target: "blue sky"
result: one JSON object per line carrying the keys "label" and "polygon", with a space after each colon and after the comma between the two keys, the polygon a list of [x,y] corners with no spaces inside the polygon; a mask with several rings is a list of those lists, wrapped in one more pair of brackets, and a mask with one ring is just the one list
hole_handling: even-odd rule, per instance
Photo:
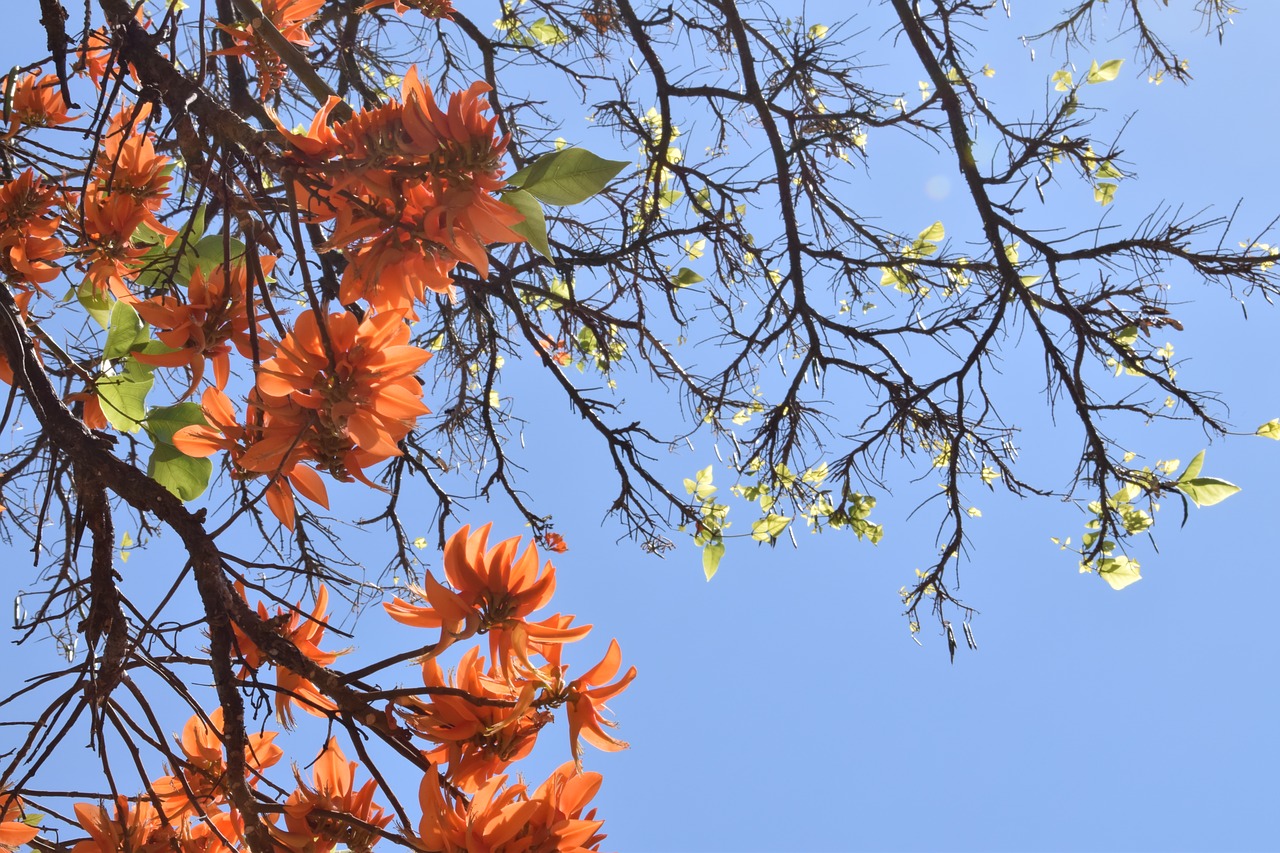
{"label": "blue sky", "polygon": [[[530,475],[572,549],[556,559],[560,582],[556,606],[598,626],[573,659],[593,664],[613,636],[641,675],[613,706],[630,751],[610,755],[588,752],[587,766],[606,774],[598,803],[614,850],[1238,850],[1275,848],[1280,644],[1268,613],[1280,479],[1280,444],[1246,436],[1211,443],[1196,429],[1164,431],[1157,452],[1186,459],[1208,445],[1208,472],[1244,487],[1220,507],[1192,512],[1185,530],[1172,504],[1157,523],[1160,554],[1142,553],[1144,581],[1119,592],[1083,574],[1048,538],[1079,534],[1086,517],[1070,503],[1021,503],[1000,493],[982,496],[959,593],[982,612],[973,622],[980,650],[948,662],[944,642],[927,623],[917,646],[906,629],[897,592],[932,554],[933,519],[907,520],[914,492],[885,498],[877,515],[887,533],[877,548],[841,536],[802,537],[799,550],[734,544],[712,583],[703,580],[698,551],[685,541],[663,561],[643,554],[602,511],[612,498],[603,453],[564,425],[574,416],[559,405],[527,408]],[[1112,126],[1129,119],[1122,146],[1141,174],[1123,185],[1114,215],[1132,220],[1163,202],[1226,216],[1240,200],[1240,221],[1254,228],[1276,216],[1280,184],[1274,164],[1276,122],[1262,70],[1273,55],[1280,8],[1260,2],[1241,15],[1222,45],[1188,32],[1189,16],[1170,21],[1175,42],[1189,48],[1194,84],[1149,86],[1132,62],[1109,91],[1095,93]],[[1185,379],[1222,392],[1232,424],[1245,433],[1280,413],[1280,387],[1271,372],[1280,318],[1261,301],[1241,307],[1189,278],[1170,277],[1178,297],[1191,303],[1178,344]],[[1035,63],[1015,38],[1025,3],[1014,3],[1015,19],[974,38],[997,72],[992,95],[1042,111],[1046,79],[1059,65],[1042,45]],[[941,157],[936,169],[894,171],[894,155],[874,150],[871,162],[894,182],[902,230],[965,213],[961,195],[938,200],[939,177],[960,184]],[[1035,369],[1009,358],[1009,383],[1026,380],[1022,463],[1045,472],[1061,471],[1076,442],[1048,419]],[[461,521],[495,520],[495,533],[514,535],[524,530],[507,507],[474,502]],[[709,445],[698,444],[661,464],[675,482],[714,460]],[[549,733],[527,775],[533,780],[569,756],[562,732]],[[370,613],[355,644],[382,650],[404,636]],[[133,557],[130,572],[172,571],[172,554],[162,547]],[[1129,55],[1122,39],[1072,57],[1078,64]],[[2,35],[7,53],[25,60],[17,23]],[[910,97],[919,70],[903,65],[903,88]],[[626,394],[642,404],[654,390],[632,386]]]}

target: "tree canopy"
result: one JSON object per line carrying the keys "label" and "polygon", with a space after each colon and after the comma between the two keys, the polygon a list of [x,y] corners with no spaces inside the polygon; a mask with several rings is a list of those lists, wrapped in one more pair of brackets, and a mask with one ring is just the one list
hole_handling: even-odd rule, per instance
{"label": "tree canopy", "polygon": [[[604,825],[589,804],[601,781],[583,748],[623,749],[605,706],[637,676],[615,639],[598,663],[573,654],[590,627],[547,612],[557,578],[542,553],[565,553],[574,523],[601,517],[651,557],[697,552],[707,581],[750,544],[771,546],[809,529],[868,548],[909,527],[922,561],[900,590],[909,631],[940,633],[950,653],[977,640],[956,582],[984,496],[996,491],[1080,507],[1080,533],[1054,538],[1074,567],[1119,590],[1135,582],[1162,517],[1220,503],[1239,490],[1200,453],[1168,449],[1166,424],[1280,438],[1280,421],[1233,426],[1216,376],[1185,365],[1175,343],[1189,321],[1189,290],[1265,309],[1280,287],[1272,222],[1180,208],[1176,191],[1155,209],[1129,209],[1124,199],[1141,166],[1124,151],[1125,117],[1105,110],[1107,89],[1135,78],[1150,90],[1189,83],[1194,66],[1166,31],[1165,4],[1088,0],[1051,14],[1030,4],[892,0],[840,15],[718,0],[636,8],[627,0],[503,3],[496,14],[440,0],[87,0],[82,10],[46,0],[24,5],[48,36],[5,75],[0,172],[0,376],[8,385],[0,475],[5,536],[35,556],[14,602],[17,641],[54,643],[67,662],[17,689],[5,704],[38,709],[5,734],[3,847],[367,850],[377,843],[427,850],[598,850]],[[603,457],[612,500],[601,506],[557,506],[525,470],[541,451],[524,434],[549,428]],[[331,596],[354,613],[374,603],[420,638],[343,660]],[[1019,466],[1021,408],[1033,397],[1053,414],[1059,465],[1050,471]],[[509,781],[553,719],[570,729],[568,760],[542,782]],[[77,738],[96,749],[94,777],[57,789],[41,780]],[[1013,31],[1053,61],[1009,72],[992,63],[988,42]],[[130,576],[130,553],[176,540],[185,562],[161,580]],[[511,505],[533,533],[529,545],[470,516],[485,499]],[[1208,37],[1222,41],[1237,9],[1209,0],[1195,6]],[[894,194],[924,174],[934,208],[916,212]],[[329,726],[319,745],[267,730],[268,708],[283,729]],[[413,768],[419,797],[386,783],[388,765]],[[882,518],[888,493],[916,508],[909,518]],[[381,614],[369,612],[349,636],[357,648]],[[279,773],[286,745],[299,768]]]}

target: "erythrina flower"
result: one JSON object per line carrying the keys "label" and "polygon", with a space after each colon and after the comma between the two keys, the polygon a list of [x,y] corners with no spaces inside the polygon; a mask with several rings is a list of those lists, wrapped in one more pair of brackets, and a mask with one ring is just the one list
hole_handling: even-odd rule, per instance
{"label": "erythrina flower", "polygon": [[99,149],[92,175],[104,192],[124,194],[133,198],[149,212],[145,223],[156,232],[170,235],[174,233],[156,220],[154,214],[168,196],[170,159],[156,152],[151,133],[139,133],[139,125],[149,117],[151,112],[149,103],[138,107],[126,106],[112,117]]}
{"label": "erythrina flower", "polygon": [[496,119],[486,114],[488,85],[480,83],[450,97],[447,109],[442,109],[413,66],[405,73],[400,101],[358,113],[349,120],[329,126],[329,119],[337,101],[326,102],[306,133],[289,132],[276,117],[277,127],[293,150],[289,156],[296,163],[295,200],[302,212],[314,221],[335,220],[326,246],[343,251],[349,262],[342,279],[340,297],[344,303],[366,300],[374,311],[411,312],[413,303],[424,299],[427,292],[452,293],[450,273],[459,260],[471,264],[483,278],[489,274],[486,244],[524,242],[513,229],[524,217],[492,194],[506,186],[502,174],[507,139],[496,134]]}
{"label": "erythrina flower", "polygon": [[487,550],[488,524],[473,533],[467,525],[455,533],[445,544],[444,567],[447,578],[464,602],[480,611],[480,630],[489,632],[491,656],[498,671],[505,672],[512,658],[529,668],[527,645],[529,641],[552,643],[571,642],[586,636],[591,626],[569,628],[568,623],[530,622],[525,618],[547,604],[555,591],[555,569],[548,560],[540,569],[536,544],[532,540],[517,558],[520,538],[515,536]]}
{"label": "erythrina flower", "polygon": [[514,853],[563,851],[567,853],[596,850],[606,837],[598,832],[604,823],[594,819],[594,811],[583,815],[584,809],[598,790],[602,780],[599,773],[576,773],[569,762],[559,768],[531,795],[523,784],[505,787],[506,776],[494,776],[468,801],[451,796],[452,804],[445,803],[445,795],[434,768],[427,772],[420,787],[419,798],[423,816],[419,825],[419,835],[427,849],[458,853],[484,850],[488,853]]}
{"label": "erythrina flower", "polygon": [[[251,300],[248,294],[246,266],[242,261],[218,265],[206,276],[197,266],[188,285],[185,303],[170,295],[162,295],[134,304],[139,315],[156,330],[159,340],[176,351],[162,354],[139,354],[135,357],[147,364],[170,367],[185,366],[191,370],[192,380],[185,396],[191,395],[203,377],[206,359],[213,361],[215,386],[220,389],[225,389],[230,373],[230,354],[232,344],[243,358],[250,359],[253,355],[249,329]],[[264,256],[259,259],[263,275],[269,274],[275,263],[274,256]]]}
{"label": "erythrina flower", "polygon": [[21,814],[23,810],[22,799],[0,788],[0,802],[3,806],[0,816],[0,848],[11,850],[28,843],[39,833],[39,827],[29,825],[21,821]]}
{"label": "erythrina flower", "polygon": [[[451,692],[432,695],[429,703],[411,699],[401,703],[405,723],[421,736],[441,745],[425,755],[433,763],[448,764],[449,781],[463,791],[474,792],[489,778],[531,751],[541,728],[551,721],[551,714],[533,707],[538,684],[527,682],[516,684],[485,671],[485,661],[473,646],[459,661],[454,679],[446,680],[437,660],[433,657],[422,663],[423,683],[428,688],[452,688]],[[466,696],[480,698],[482,702],[471,702]]]}
{"label": "erythrina flower", "polygon": [[[221,706],[210,713],[207,722],[201,714],[194,714],[184,727],[179,743],[186,765],[175,769],[174,775],[163,777],[153,782],[152,789],[160,799],[167,817],[173,820],[188,812],[204,813],[212,803],[224,801],[227,770],[220,733],[223,729],[223,712]],[[283,755],[282,749],[273,743],[276,732],[249,734],[245,748],[245,762],[252,775],[249,780],[252,785],[261,770],[276,764]]]}
{"label": "erythrina flower", "polygon": [[430,412],[422,402],[422,387],[413,373],[431,357],[429,352],[409,344],[410,330],[401,315],[381,314],[361,320],[351,313],[334,313],[325,318],[323,334],[317,314],[307,311],[299,317],[292,332],[278,345],[275,357],[259,366],[257,387],[269,416],[276,400],[286,400],[314,414],[306,432],[297,436],[300,444],[317,464],[341,480],[362,476],[362,468],[401,453],[396,445],[413,427],[417,417]]}
{"label": "erythrina flower", "polygon": [[[264,101],[275,93],[283,82],[286,72],[284,63],[260,32],[261,25],[257,29],[252,21],[242,26],[233,27],[219,25],[235,42],[234,47],[211,52],[211,55],[241,55],[250,57],[258,69],[260,96]],[[307,46],[312,43],[305,26],[323,5],[324,0],[261,0],[262,15],[289,43],[299,46]]]}
{"label": "erythrina flower", "polygon": [[367,853],[380,837],[377,831],[391,821],[391,815],[384,815],[382,807],[371,801],[378,785],[371,778],[358,790],[353,788],[354,773],[358,766],[357,762],[347,762],[335,738],[330,737],[313,766],[313,789],[307,786],[298,778],[298,788],[284,804],[287,832],[275,832],[276,838],[285,848],[312,853],[327,853],[340,845],[355,853]]}
{"label": "erythrina flower", "polygon": [[627,748],[627,743],[616,739],[604,731],[601,725],[612,727],[614,723],[604,720],[600,712],[606,702],[623,691],[636,676],[636,669],[633,665],[623,677],[611,685],[605,684],[617,674],[621,661],[620,648],[616,640],[612,640],[605,656],[600,663],[569,684],[566,708],[570,731],[571,747],[575,762],[580,765],[581,757],[580,738],[605,751],[615,751]]}
{"label": "erythrina flower", "polygon": [[[59,79],[54,73],[40,77],[35,71],[24,76],[13,84],[7,112],[10,127],[0,138],[7,139],[12,138],[24,127],[54,127],[71,122],[75,118],[67,115],[67,105],[62,95]],[[0,86],[8,88],[11,81],[6,77],[0,79]]]}
{"label": "erythrina flower", "polygon": [[115,800],[114,817],[109,815],[105,807],[79,803],[75,804],[74,809],[78,822],[89,834],[90,838],[75,844],[71,853],[163,853],[170,850],[177,839],[171,827],[160,820],[154,806],[147,800],[132,803],[122,795]]}
{"label": "erythrina flower", "polygon": [[20,285],[26,284],[38,286],[54,279],[62,272],[53,262],[65,255],[65,246],[55,235],[61,219],[55,212],[59,194],[56,188],[47,184],[31,168],[12,180],[0,185],[0,271],[9,282]]}
{"label": "erythrina flower", "polygon": [[[252,422],[242,426],[228,397],[218,388],[207,388],[202,397],[202,409],[208,424],[191,425],[178,430],[173,437],[174,446],[186,455],[203,459],[220,451],[229,454],[234,479],[251,479],[265,474],[271,478],[264,492],[268,506],[279,521],[290,530],[294,529],[296,510],[294,491],[327,508],[328,498],[324,482],[315,471],[303,464],[304,449],[298,446],[297,418],[278,424],[258,406],[252,406],[246,415]],[[277,404],[271,410],[278,415],[284,404]],[[251,404],[255,398],[256,392],[251,392]]]}
{"label": "erythrina flower", "polygon": [[[319,716],[336,708],[332,700],[320,693],[309,680],[272,659],[261,649],[233,621],[232,626],[237,646],[247,668],[257,670],[265,663],[273,663],[277,669],[276,717],[279,723],[290,729],[294,728],[293,707],[297,703],[308,713]],[[289,611],[279,607],[274,618],[270,616],[264,603],[258,602],[257,610],[260,618],[272,625],[274,631],[298,649],[300,653],[319,666],[328,666],[348,650],[326,652],[318,648],[326,630],[328,594],[327,589],[323,584],[318,588],[314,607],[310,615],[304,618],[301,614],[301,602]],[[237,589],[243,599],[245,595],[243,584],[237,582]]]}

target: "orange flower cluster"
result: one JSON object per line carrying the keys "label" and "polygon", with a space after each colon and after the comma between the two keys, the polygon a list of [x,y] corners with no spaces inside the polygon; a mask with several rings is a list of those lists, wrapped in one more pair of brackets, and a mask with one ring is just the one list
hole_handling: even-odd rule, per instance
{"label": "orange flower cluster", "polygon": [[487,549],[488,525],[473,533],[465,526],[445,544],[444,570],[452,590],[429,576],[421,592],[428,606],[409,604],[398,597],[383,606],[391,617],[406,625],[442,629],[443,639],[471,632],[488,634],[491,659],[489,667],[474,649],[461,660],[453,684],[447,684],[434,657],[423,662],[423,683],[428,687],[454,687],[492,701],[474,704],[437,690],[430,702],[406,701],[401,713],[410,729],[439,745],[427,754],[436,762],[449,764],[448,781],[464,791],[477,791],[481,783],[528,753],[538,732],[549,719],[546,709],[565,706],[574,760],[581,761],[581,739],[610,752],[627,746],[606,733],[605,702],[623,691],[635,677],[634,666],[616,683],[608,684],[620,669],[621,653],[615,640],[603,660],[576,680],[567,680],[561,657],[563,644],[586,637],[591,625],[572,627],[572,616],[558,614],[534,623],[525,618],[548,603],[555,589],[554,567],[548,562],[539,570],[537,548],[532,542],[518,555],[520,540],[514,537]]}
{"label": "orange flower cluster", "polygon": [[372,800],[378,786],[371,778],[357,791],[353,786],[354,775],[359,763],[347,761],[336,740],[331,736],[313,766],[313,789],[298,779],[298,787],[283,804],[287,830],[275,832],[276,838],[286,849],[306,853],[313,851],[330,851],[341,846],[356,853],[368,852],[380,838],[379,831],[390,822],[391,816]]}
{"label": "orange flower cluster", "polygon": [[29,825],[20,819],[24,808],[21,798],[9,793],[5,789],[0,789],[0,844],[0,848],[9,849],[14,849],[31,841],[40,832],[38,827]]}
{"label": "orange flower cluster", "polygon": [[[216,266],[207,277],[198,266],[187,285],[185,302],[172,295],[157,296],[134,305],[141,318],[156,330],[158,339],[174,351],[169,353],[139,354],[138,359],[154,366],[189,368],[191,375],[191,383],[185,396],[191,396],[203,377],[207,359],[213,362],[215,387],[224,390],[230,377],[230,354],[233,345],[242,357],[249,359],[253,356],[249,330],[253,301],[248,291],[246,267],[242,258]],[[262,274],[270,274],[276,260],[272,255],[259,258]]]}
{"label": "orange flower cluster", "polygon": [[46,183],[29,168],[13,180],[0,184],[0,272],[8,283],[21,288],[38,287],[56,278],[62,271],[55,263],[66,254],[65,244],[55,235],[62,220],[55,208],[64,202],[58,189]]}
{"label": "orange flower cluster", "polygon": [[124,281],[134,277],[145,265],[144,257],[150,247],[140,236],[142,225],[156,239],[167,241],[176,233],[158,221],[155,214],[168,196],[170,159],[155,152],[153,134],[139,132],[139,125],[151,112],[146,104],[135,108],[126,105],[111,121],[103,138],[83,201],[84,216],[81,225],[83,264],[88,278],[99,290],[108,289],[119,299],[135,301]]}
{"label": "orange flower cluster", "polygon": [[[445,552],[446,575],[456,590],[428,578],[423,594],[432,606],[423,608],[397,600],[384,606],[397,621],[441,630],[442,638],[422,661],[423,692],[396,691],[387,716],[403,739],[420,738],[432,745],[420,753],[427,762],[419,790],[421,813],[416,838],[409,825],[390,830],[391,815],[377,802],[380,774],[357,785],[358,762],[348,761],[335,737],[327,737],[306,781],[295,764],[293,791],[260,781],[284,757],[275,732],[249,733],[244,746],[244,781],[261,791],[273,788],[280,793],[279,809],[262,809],[277,853],[368,853],[384,837],[397,837],[411,849],[457,853],[551,853],[598,850],[605,837],[590,802],[601,786],[601,774],[581,770],[578,737],[609,751],[626,745],[603,732],[602,704],[623,691],[636,674],[633,668],[611,685],[621,666],[618,644],[612,641],[604,660],[572,682],[560,656],[565,643],[583,637],[590,627],[571,628],[573,617],[557,615],[532,624],[526,618],[549,601],[556,582],[552,565],[539,565],[536,549],[511,538],[487,549],[488,525],[473,533],[466,526],[450,539]],[[145,795],[104,804],[76,803],[73,813],[87,837],[74,845],[71,853],[238,853],[246,849],[243,820],[231,801],[222,710],[192,716],[181,732],[169,773],[150,782]],[[277,666],[277,719],[291,728],[293,704],[319,716],[336,717],[337,707],[308,681],[278,664],[233,623],[242,677],[271,662]],[[298,607],[270,614],[263,604],[257,606],[258,616],[319,667],[330,667],[341,653],[321,651],[329,596],[322,585],[308,616]],[[573,760],[560,766],[540,785],[508,784],[507,767],[531,753],[538,735],[559,710],[566,714],[574,743]],[[485,632],[503,657],[488,665],[475,646],[463,653],[454,673],[447,678],[436,656],[452,643]],[[34,839],[39,830],[16,820],[24,806],[11,795],[0,818],[0,847],[10,848]]]}
{"label": "orange flower cluster", "polygon": [[489,273],[485,244],[524,242],[510,227],[522,221],[522,216],[492,195],[506,184],[502,176],[506,139],[495,135],[496,119],[485,116],[487,84],[475,83],[465,92],[452,94],[446,111],[441,109],[412,66],[402,83],[402,101],[358,113],[348,121],[330,126],[330,116],[338,101],[331,98],[305,133],[294,133],[276,123],[292,148],[291,157],[296,169],[295,191],[300,209],[314,221],[334,221],[328,245],[343,252],[348,262],[341,281],[339,298],[342,303],[365,302],[376,312],[412,313],[414,304],[425,300],[427,292],[451,293],[451,272],[460,260],[473,266],[483,278]]}
{"label": "orange flower cluster", "polygon": [[523,783],[504,788],[507,776],[496,776],[488,780],[467,804],[457,800],[447,804],[434,772],[425,775],[420,792],[420,803],[423,813],[419,828],[420,837],[428,849],[456,853],[484,850],[496,853],[516,853],[520,851],[578,851],[597,850],[604,837],[599,831],[604,822],[595,818],[595,810],[583,812],[601,785],[602,775],[592,772],[576,772],[571,762],[561,766],[531,794]]}
{"label": "orange flower cluster", "polygon": [[[250,22],[240,27],[218,26],[236,42],[233,47],[218,51],[212,51],[210,55],[246,56],[253,60],[259,76],[259,97],[266,101],[280,88],[287,74],[286,66],[261,32],[262,27]],[[262,16],[291,44],[301,47],[312,45],[306,26],[324,4],[324,0],[261,0]]]}
{"label": "orange flower cluster", "polygon": [[[311,681],[273,660],[233,623],[233,630],[238,650],[244,662],[245,671],[256,671],[268,663],[275,665],[277,676],[277,691],[275,695],[276,717],[278,722],[288,730],[294,727],[293,709],[295,704],[311,715],[323,716],[337,707],[332,700],[320,693]],[[328,598],[327,588],[322,584],[317,591],[315,604],[311,613],[304,617],[301,612],[301,602],[293,609],[278,608],[275,617],[270,617],[265,603],[259,602],[256,608],[261,619],[272,624],[280,636],[286,640],[317,665],[328,666],[347,651],[325,652],[318,647],[326,631]],[[236,584],[242,599],[245,595],[243,584]]]}
{"label": "orange flower cluster", "polygon": [[[14,82],[7,115],[9,126],[0,139],[12,139],[23,127],[55,127],[71,122],[75,118],[68,115],[57,75],[49,74],[42,77],[35,71]],[[8,89],[9,77],[0,77],[0,85]]]}

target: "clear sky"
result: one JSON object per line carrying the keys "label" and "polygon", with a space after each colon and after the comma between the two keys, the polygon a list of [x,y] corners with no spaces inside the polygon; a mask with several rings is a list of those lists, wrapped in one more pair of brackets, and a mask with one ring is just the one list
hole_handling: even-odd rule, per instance
{"label": "clear sky", "polygon": [[[961,566],[960,596],[982,611],[973,621],[979,652],[962,651],[949,664],[944,641],[927,622],[917,646],[906,629],[897,592],[932,554],[933,518],[906,520],[913,503],[885,498],[877,515],[887,532],[878,548],[838,535],[802,536],[799,550],[734,544],[712,583],[703,580],[698,551],[685,541],[663,560],[643,554],[603,512],[612,496],[601,453],[561,426],[574,416],[557,406],[527,409],[530,474],[572,550],[558,558],[558,607],[598,626],[578,659],[594,662],[613,636],[640,677],[613,706],[630,751],[609,755],[588,751],[586,765],[606,775],[597,799],[612,850],[1265,850],[1280,845],[1275,825],[1280,749],[1280,638],[1269,612],[1280,484],[1280,444],[1246,436],[1211,443],[1197,430],[1171,431],[1167,458],[1209,449],[1207,471],[1244,487],[1218,508],[1193,511],[1184,530],[1172,501],[1157,522],[1160,554],[1142,553],[1144,581],[1119,592],[1076,570],[1075,561],[1049,543],[1049,536],[1079,536],[1086,517],[1073,506],[982,495],[972,548]],[[1176,19],[1170,34],[1189,51],[1195,82],[1151,87],[1132,61],[1105,95],[1112,125],[1130,116],[1123,146],[1140,175],[1124,182],[1116,207],[1129,222],[1163,202],[1227,215],[1240,200],[1241,240],[1280,213],[1280,178],[1274,164],[1277,132],[1271,76],[1280,6],[1260,1],[1240,15],[1221,46]],[[1244,433],[1280,413],[1280,386],[1272,369],[1280,315],[1261,302],[1249,303],[1248,322],[1229,296],[1172,275],[1176,297],[1191,303],[1177,345],[1190,383],[1223,392],[1231,422]],[[1007,88],[1005,109],[1031,90],[1030,110],[1043,111],[1046,80],[1060,65],[1043,45],[1034,63],[1016,38],[1025,1],[1014,1],[1015,18],[974,39]],[[1009,360],[1010,382],[1026,377],[1023,462],[1051,472],[1076,443],[1047,418],[1037,367]],[[937,199],[950,173],[902,172],[902,229],[963,211],[963,196]],[[31,2],[0,37],[6,55],[25,62],[38,11]],[[475,502],[461,518],[512,535],[524,530],[506,507]],[[666,464],[674,482],[713,461],[711,447],[697,445]],[[568,757],[566,738],[552,734],[527,774],[533,780]],[[372,612],[355,644],[384,647],[396,638]],[[1078,64],[1130,55],[1123,40],[1072,56]],[[135,572],[168,560],[160,549],[129,564]],[[904,94],[911,95],[920,71],[903,65]],[[808,21],[822,21],[824,8],[809,4]],[[629,387],[634,401],[654,392]]]}

